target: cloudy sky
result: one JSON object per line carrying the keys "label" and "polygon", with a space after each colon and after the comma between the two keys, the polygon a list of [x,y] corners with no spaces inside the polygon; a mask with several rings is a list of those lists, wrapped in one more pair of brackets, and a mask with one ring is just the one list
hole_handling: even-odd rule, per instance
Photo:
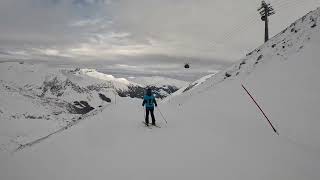
{"label": "cloudy sky", "polygon": [[[214,69],[223,67],[239,59],[256,47],[263,43],[264,24],[260,19],[257,9],[262,2],[257,0],[128,0],[0,0],[0,57],[5,58],[11,57],[31,59],[47,59],[51,61],[60,60],[67,61],[72,60],[84,62],[92,62],[97,61],[112,65],[136,66],[150,64],[159,64],[165,67],[176,66],[187,61],[200,66],[210,66]],[[320,5],[320,0],[269,0],[277,13],[270,18],[270,30],[271,36],[276,34],[297,19]]]}

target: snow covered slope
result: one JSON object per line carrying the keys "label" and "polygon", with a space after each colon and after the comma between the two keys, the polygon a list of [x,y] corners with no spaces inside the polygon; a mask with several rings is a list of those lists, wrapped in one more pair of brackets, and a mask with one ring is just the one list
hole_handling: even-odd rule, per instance
{"label": "snow covered slope", "polygon": [[[127,80],[123,78],[116,78],[111,75],[100,73],[93,69],[63,69],[53,68],[43,64],[34,64],[19,62],[4,62],[0,64],[0,119],[0,125],[1,129],[0,140],[0,150],[11,150],[30,141],[58,131],[62,128],[70,127],[80,120],[82,120],[101,111],[108,105],[116,102],[116,96],[140,98],[143,96],[145,87],[136,83]],[[164,97],[177,90],[168,85],[168,87],[158,87],[153,89],[159,97]]]}
{"label": "snow covered slope", "polygon": [[79,74],[83,75],[87,75],[87,76],[102,80],[104,81],[113,82],[115,90],[116,89],[127,89],[129,85],[130,86],[136,86],[140,85],[132,82],[131,82],[124,78],[115,78],[114,76],[102,73],[99,72],[94,69],[80,69],[79,72]]}
{"label": "snow covered slope", "polygon": [[187,83],[187,82],[182,81],[174,79],[161,77],[139,77],[132,79],[128,80],[124,78],[115,78],[114,76],[102,73],[99,72],[93,69],[82,69],[78,71],[78,75],[83,75],[87,76],[112,83],[112,85],[116,92],[119,96],[124,97],[142,98],[146,87],[150,87],[153,91],[156,97],[162,99],[178,90],[181,87]]}
{"label": "snow covered slope", "polygon": [[97,80],[74,75],[72,70],[51,68],[43,64],[32,64],[20,62],[6,62],[0,64],[0,119],[0,150],[11,150],[23,144],[71,126],[79,121],[95,114],[102,110],[114,101],[114,95],[110,88],[106,88],[108,84],[102,81]]}
{"label": "snow covered slope", "polygon": [[188,82],[175,79],[163,77],[157,76],[153,76],[149,77],[137,77],[130,79],[130,80],[139,84],[141,84],[145,86],[149,86],[162,87],[172,86],[178,89],[182,88],[187,85],[188,85]]}
{"label": "snow covered slope", "polygon": [[[320,125],[318,109],[320,106],[320,98],[319,94],[320,90],[319,79],[320,35],[319,24],[320,8],[304,16],[264,44],[250,53],[244,58],[234,65],[208,79],[202,84],[182,93],[174,98],[170,98],[170,103],[180,106],[190,103],[195,103],[193,96],[204,93],[215,92],[228,84],[233,84],[234,88],[232,94],[241,92],[247,96],[247,101],[252,104],[252,109],[256,108],[252,101],[241,86],[242,83],[251,93],[256,99],[276,126],[280,132],[291,139],[296,143],[306,145],[307,147],[320,149],[320,141],[318,138]],[[226,100],[230,98],[231,94],[223,93]],[[257,110],[256,114],[261,115],[259,110]],[[217,100],[209,96],[212,101]],[[262,120],[266,121],[262,116]]]}
{"label": "snow covered slope", "polygon": [[[143,112],[140,99],[123,98],[115,105],[111,106],[90,120],[79,124],[77,128],[72,128],[42,142],[38,144],[27,146],[13,155],[0,153],[0,179],[13,180],[57,179],[61,180],[74,179],[106,179],[161,180],[165,179],[186,180],[190,179],[257,180],[318,180],[320,176],[320,154],[319,127],[320,86],[318,78],[320,63],[320,27],[320,9],[317,9],[296,22],[284,32],[278,35],[233,66],[215,75],[199,85],[171,99],[170,103],[159,104],[162,113],[167,120],[168,124],[163,121],[160,114],[156,111],[157,122],[162,128],[146,128],[142,126]],[[279,136],[275,134],[250,98],[242,88],[240,84],[244,84],[264,110],[279,132]]]}
{"label": "snow covered slope", "polygon": [[210,74],[208,75],[203,77],[187,85],[186,85],[175,92],[169,95],[169,96],[162,100],[162,102],[167,102],[169,100],[173,97],[180,95],[194,88],[194,87],[198,86],[203,83],[208,79],[214,76],[214,74]]}
{"label": "snow covered slope", "polygon": [[[248,76],[252,77],[255,75],[249,75],[254,71],[260,71],[261,67],[266,68],[265,66],[286,66],[292,55],[293,56],[304,53],[304,56],[301,60],[316,58],[316,52],[304,52],[306,46],[317,46],[317,36],[319,31],[318,14],[318,10],[309,13],[292,24],[284,30],[264,44],[253,51],[232,66],[214,75],[200,79],[199,82],[207,81],[200,86],[193,86],[191,91],[182,91],[182,89],[172,95],[182,94],[181,95],[180,99],[184,99],[190,95],[209,90],[226,80],[240,79],[242,81],[249,77]],[[298,70],[297,68],[294,74],[298,75],[301,71],[305,71],[303,66]],[[270,75],[274,74],[270,71]],[[288,72],[283,72],[288,74]]]}

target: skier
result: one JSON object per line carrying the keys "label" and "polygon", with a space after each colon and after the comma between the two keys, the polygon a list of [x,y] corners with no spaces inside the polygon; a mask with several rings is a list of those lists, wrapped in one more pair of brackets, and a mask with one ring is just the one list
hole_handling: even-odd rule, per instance
{"label": "skier", "polygon": [[144,97],[143,101],[142,106],[145,106],[146,111],[145,122],[146,126],[149,126],[149,112],[151,113],[152,121],[152,125],[156,126],[155,122],[154,111],[154,104],[157,108],[157,103],[153,94],[152,95],[152,91],[149,87],[146,92],[146,96],[145,94]]}

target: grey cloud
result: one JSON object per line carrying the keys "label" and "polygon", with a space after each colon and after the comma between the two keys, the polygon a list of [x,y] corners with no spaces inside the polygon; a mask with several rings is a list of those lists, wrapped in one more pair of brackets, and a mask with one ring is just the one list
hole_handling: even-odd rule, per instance
{"label": "grey cloud", "polygon": [[72,4],[84,6],[97,5],[104,4],[108,1],[104,0],[73,0],[72,3]]}
{"label": "grey cloud", "polygon": [[[146,64],[180,64],[189,58],[193,63],[203,65],[216,64],[220,67],[231,63],[262,43],[263,39],[263,25],[256,10],[261,0],[245,0],[241,1],[227,0],[220,0],[216,1],[208,0],[195,1],[191,0],[65,0],[1,0],[0,5],[0,47],[3,54],[13,49],[17,51],[26,51],[32,57],[50,59],[50,55],[56,60],[58,55],[54,52],[59,52],[61,58],[71,55],[75,59],[89,60],[94,61],[103,60],[109,63],[140,64],[142,66]],[[273,0],[277,14],[271,18],[271,35],[276,34],[293,21],[320,4],[314,0],[300,1]]]}
{"label": "grey cloud", "polygon": [[0,51],[0,54],[3,55],[9,56],[13,54],[8,53],[10,52],[4,51]]}

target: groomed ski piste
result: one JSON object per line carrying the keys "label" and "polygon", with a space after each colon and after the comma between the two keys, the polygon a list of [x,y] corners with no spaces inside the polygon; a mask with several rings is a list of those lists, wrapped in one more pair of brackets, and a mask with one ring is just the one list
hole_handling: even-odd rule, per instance
{"label": "groomed ski piste", "polygon": [[[288,28],[254,51],[233,66],[207,79],[201,84],[176,95],[169,100],[158,104],[168,123],[166,124],[157,110],[155,114],[159,128],[148,129],[141,124],[144,117],[140,99],[120,98],[117,103],[110,106],[97,115],[78,124],[74,127],[62,132],[35,145],[13,153],[0,153],[0,180],[69,180],[73,179],[82,180],[94,179],[167,180],[171,179],[178,180],[210,179],[231,180],[320,180],[320,123],[319,118],[320,96],[319,71],[320,63],[319,59],[320,55],[320,9],[317,9],[294,23]],[[275,134],[267,121],[243,89],[242,84],[249,90],[280,134]]]}

